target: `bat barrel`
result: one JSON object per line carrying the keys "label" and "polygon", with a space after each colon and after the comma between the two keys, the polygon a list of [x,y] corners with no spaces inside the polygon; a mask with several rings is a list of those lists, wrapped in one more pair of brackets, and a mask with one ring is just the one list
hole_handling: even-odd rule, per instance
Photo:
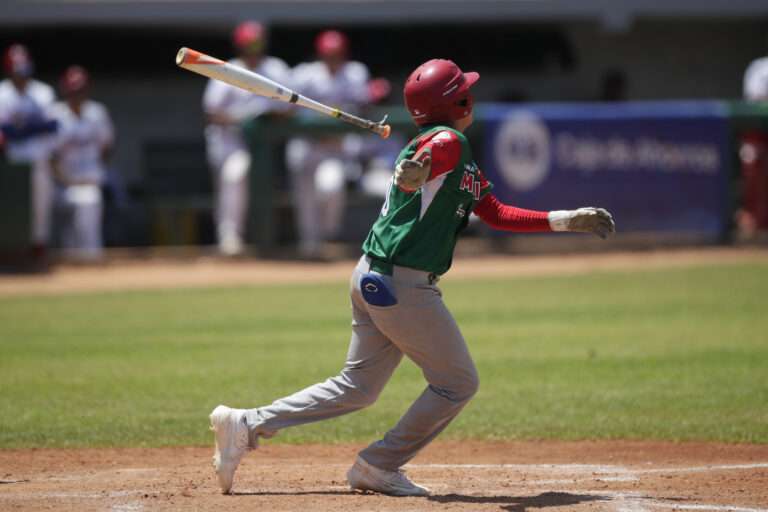
{"label": "bat barrel", "polygon": [[328,106],[296,93],[288,88],[252,71],[239,67],[186,47],[181,47],[176,55],[175,62],[180,67],[213,79],[217,79],[229,84],[268,98],[299,105],[336,118],[359,127],[376,133],[386,139],[390,133],[390,126],[385,124],[386,118],[378,123],[358,117]]}

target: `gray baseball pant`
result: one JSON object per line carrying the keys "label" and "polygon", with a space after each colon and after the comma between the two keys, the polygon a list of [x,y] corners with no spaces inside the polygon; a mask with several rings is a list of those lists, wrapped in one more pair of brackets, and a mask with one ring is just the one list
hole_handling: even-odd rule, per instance
{"label": "gray baseball pant", "polygon": [[246,411],[246,420],[251,436],[270,436],[280,429],[335,417],[352,412],[373,404],[405,354],[421,368],[428,385],[395,426],[382,438],[360,452],[360,456],[370,464],[383,469],[395,470],[408,462],[452,421],[478,389],[478,375],[464,339],[455,321],[443,302],[441,292],[426,272],[395,266],[392,276],[384,276],[397,299],[397,305],[384,307],[367,304],[360,290],[361,277],[370,270],[370,259],[362,257],[351,277],[352,335],[345,365],[339,375],[278,400],[267,406]]}

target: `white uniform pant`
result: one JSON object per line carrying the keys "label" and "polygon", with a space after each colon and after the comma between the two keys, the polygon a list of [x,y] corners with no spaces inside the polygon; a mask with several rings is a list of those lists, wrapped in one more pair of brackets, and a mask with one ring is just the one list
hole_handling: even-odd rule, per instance
{"label": "white uniform pant", "polygon": [[66,257],[84,261],[99,260],[103,254],[102,225],[102,199],[101,190],[98,185],[74,185],[64,188],[62,196],[62,205],[65,212],[64,221],[62,227],[62,247]]}
{"label": "white uniform pant", "polygon": [[248,208],[248,174],[251,164],[251,155],[246,149],[237,149],[223,158],[221,162],[214,162],[216,186],[216,195],[215,218],[219,245],[223,247],[229,244],[240,245],[245,236],[246,226],[246,216]]}
{"label": "white uniform pant", "polygon": [[49,243],[51,234],[51,219],[54,196],[54,189],[49,160],[45,154],[35,159],[19,158],[10,158],[15,163],[31,165],[30,186],[30,202],[31,228],[30,237],[33,245],[45,246]]}
{"label": "white uniform pant", "polygon": [[53,181],[51,175],[50,165],[47,159],[40,159],[33,162],[32,167],[31,192],[32,218],[32,231],[31,236],[33,244],[38,245],[46,245],[50,242],[51,226],[51,214],[53,199]]}
{"label": "white uniform pant", "polygon": [[345,156],[339,144],[316,142],[305,139],[294,139],[289,142],[287,148],[287,165],[291,172],[293,201],[296,214],[300,252],[310,255],[318,252],[324,242],[337,236],[341,228],[346,200],[346,189]]}

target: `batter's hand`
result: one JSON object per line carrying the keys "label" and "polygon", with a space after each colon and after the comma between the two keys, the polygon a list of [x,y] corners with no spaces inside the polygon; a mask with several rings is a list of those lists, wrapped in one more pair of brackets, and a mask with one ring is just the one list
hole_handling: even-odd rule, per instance
{"label": "batter's hand", "polygon": [[425,151],[412,160],[406,159],[401,160],[398,164],[395,171],[395,184],[400,188],[407,191],[415,191],[425,184],[431,172],[431,155],[429,151]]}
{"label": "batter's hand", "polygon": [[550,225],[553,231],[558,231],[581,232],[592,233],[604,239],[615,232],[615,223],[611,214],[606,210],[602,208],[588,207],[584,207],[576,210],[562,211],[553,211],[549,213],[549,217]]}

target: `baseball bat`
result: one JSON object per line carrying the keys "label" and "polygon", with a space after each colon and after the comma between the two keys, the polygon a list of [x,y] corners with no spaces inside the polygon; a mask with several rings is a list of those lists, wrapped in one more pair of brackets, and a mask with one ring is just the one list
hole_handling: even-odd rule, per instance
{"label": "baseball bat", "polygon": [[392,128],[386,123],[387,115],[379,123],[367,120],[326,105],[299,94],[294,91],[259,74],[183,46],[176,55],[176,64],[183,68],[210,78],[215,79],[271,99],[291,103],[305,107],[375,133],[386,139],[390,134]]}

